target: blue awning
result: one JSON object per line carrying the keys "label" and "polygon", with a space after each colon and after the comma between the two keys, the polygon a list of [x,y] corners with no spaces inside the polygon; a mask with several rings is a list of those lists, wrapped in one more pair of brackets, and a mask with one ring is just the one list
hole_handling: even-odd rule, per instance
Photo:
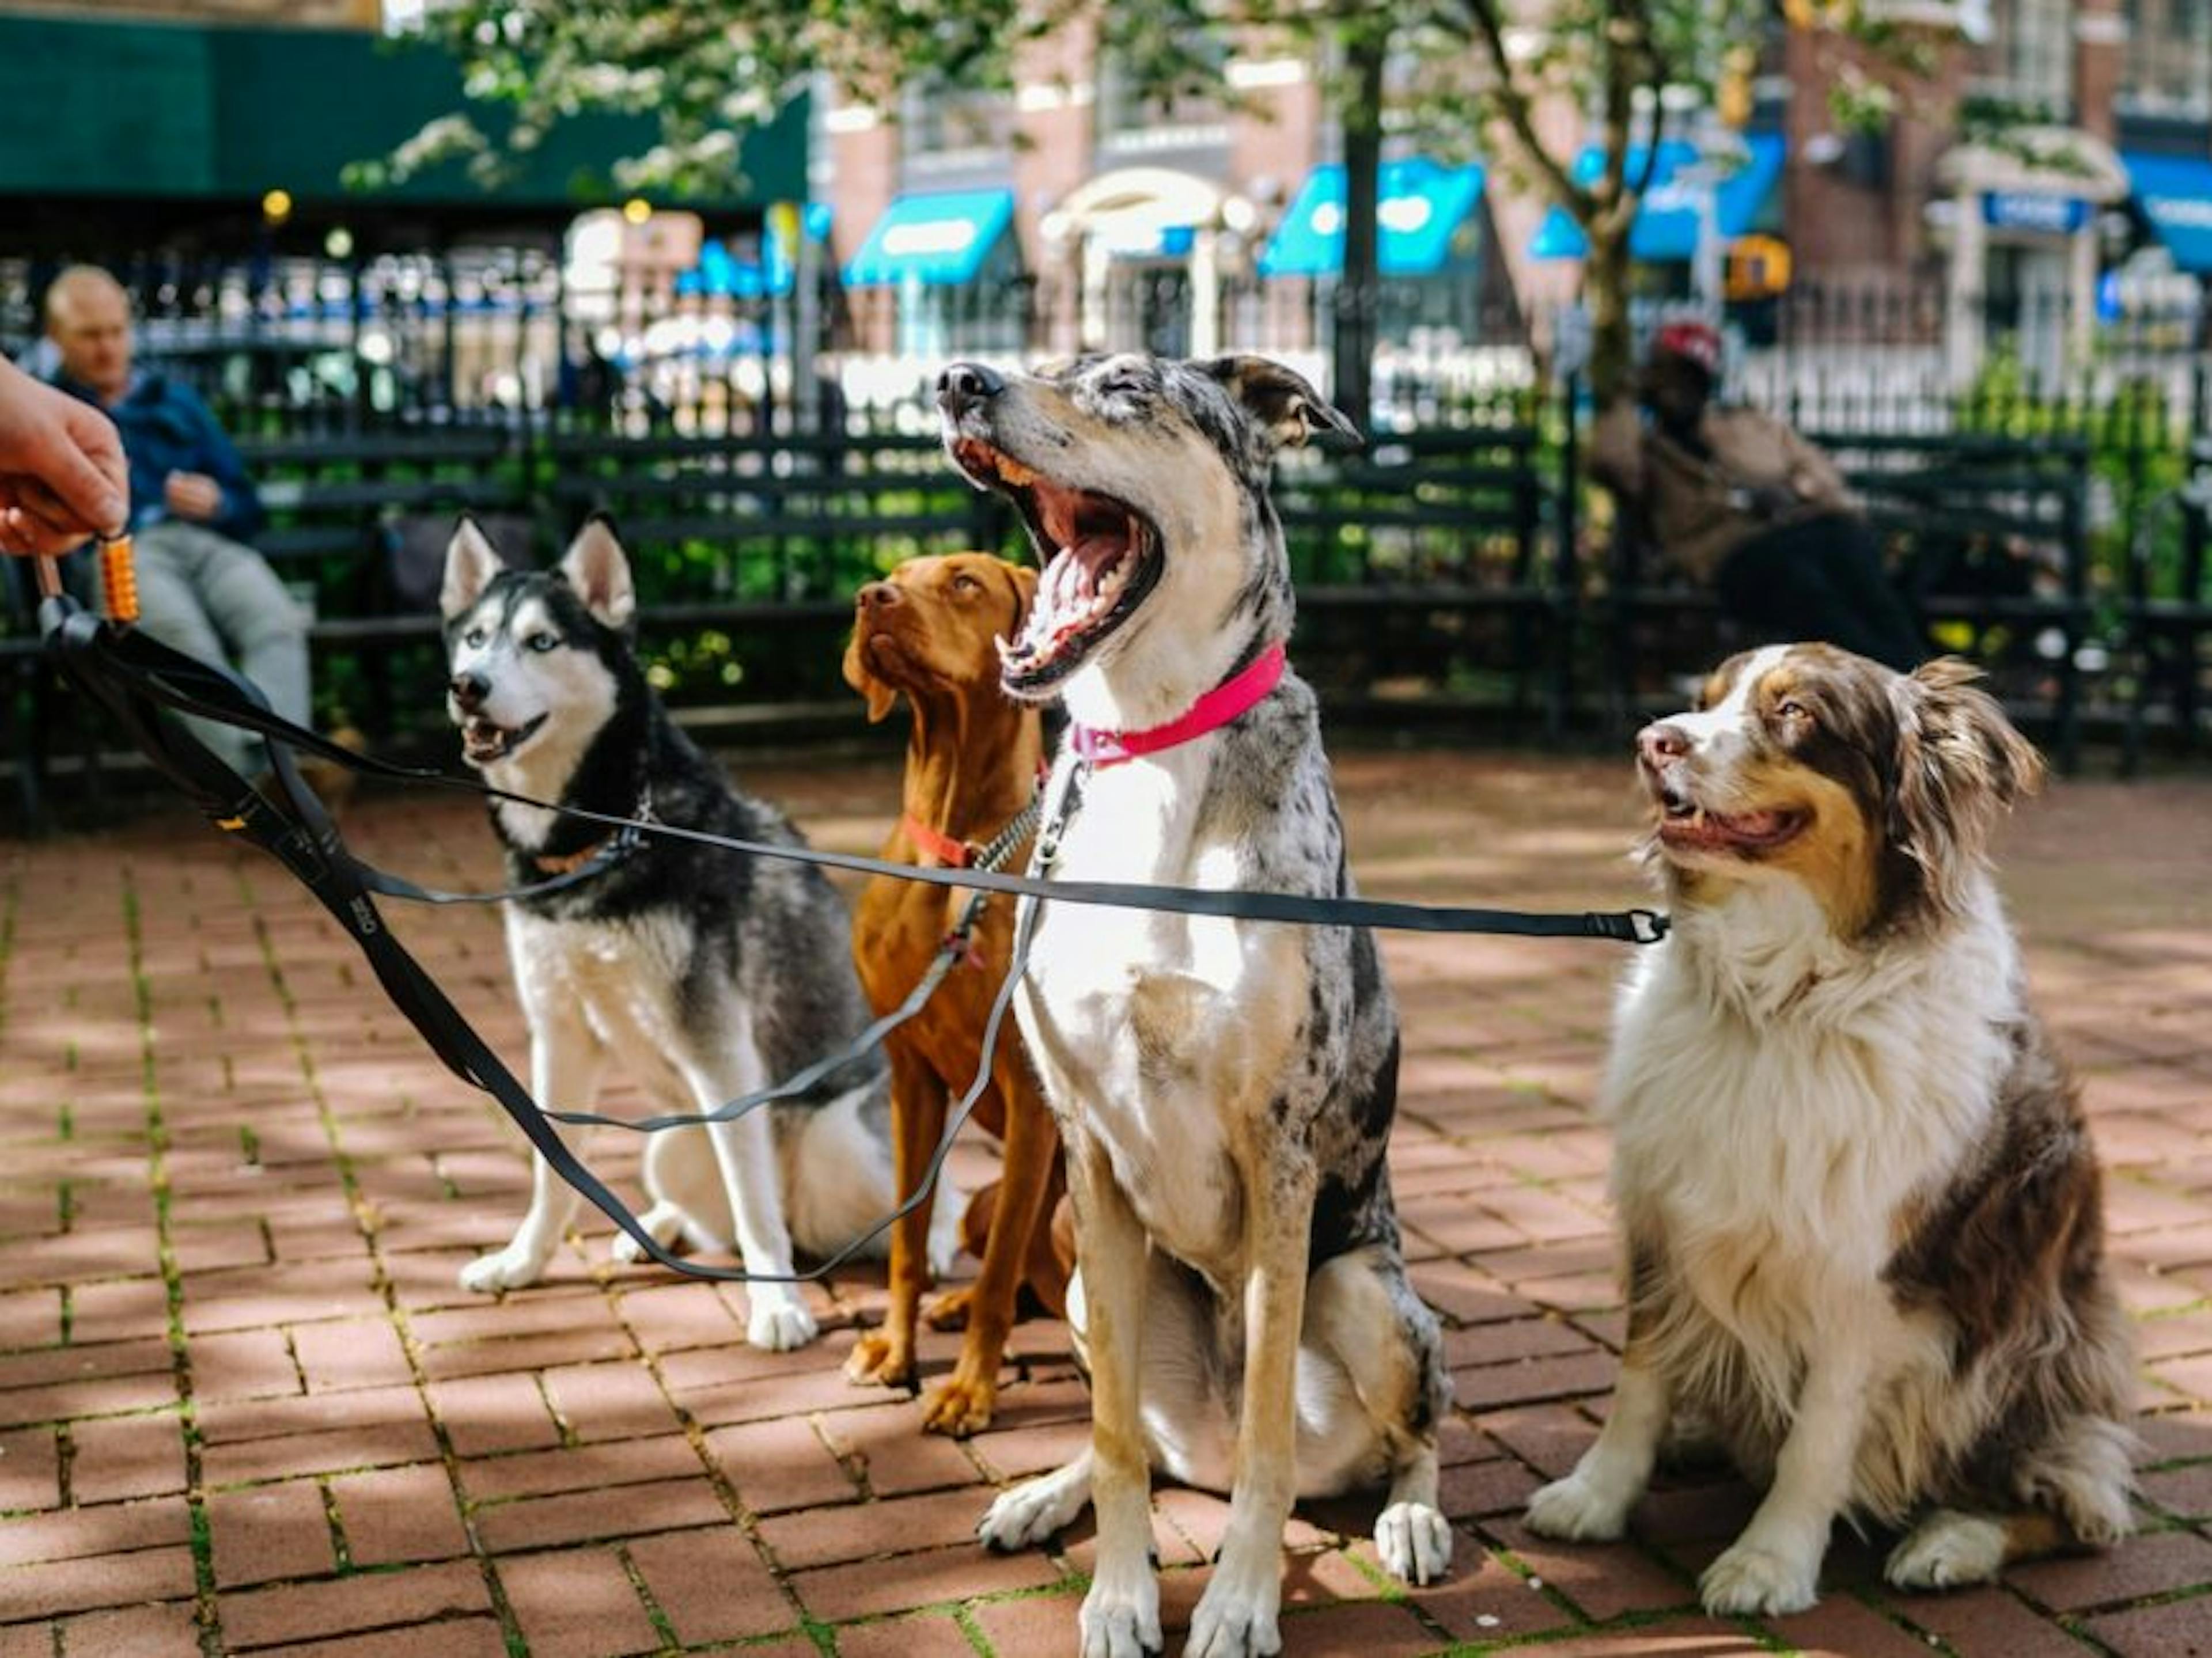
{"label": "blue awning", "polygon": [[[1680,180],[1680,173],[1697,161],[1697,149],[1685,140],[1662,141],[1649,185],[1630,232],[1631,257],[1649,263],[1684,263],[1694,258],[1698,236],[1698,215],[1693,187]],[[1725,242],[1757,230],[1779,182],[1786,155],[1786,142],[1779,134],[1746,134],[1747,160],[1717,187],[1716,214],[1719,234]],[[1587,240],[1566,210],[1555,207],[1547,213],[1530,246],[1532,257],[1548,259],[1580,258],[1587,252]],[[1585,187],[1599,180],[1604,171],[1604,151],[1593,145],[1578,155],[1571,176]],[[1631,149],[1626,171],[1632,180],[1642,173],[1647,151],[1641,146]]]}
{"label": "blue awning", "polygon": [[2192,157],[2128,152],[2121,158],[2134,187],[2135,197],[2160,240],[2168,248],[2179,270],[2195,273],[2212,272],[2212,161]]}
{"label": "blue awning", "polygon": [[[772,221],[763,238],[763,258],[758,262],[736,258],[727,243],[712,238],[702,242],[699,261],[691,270],[678,274],[673,285],[677,295],[758,298],[764,295],[784,295],[791,291],[794,278],[793,251],[787,248],[779,228]],[[827,241],[833,214],[829,203],[806,203],[800,222],[807,240],[818,246]]]}
{"label": "blue awning", "polygon": [[[1480,165],[1449,167],[1418,156],[1384,164],[1381,173],[1377,210],[1379,269],[1385,276],[1432,275],[1444,265],[1455,232],[1480,199],[1485,173]],[[1314,277],[1336,275],[1342,268],[1346,173],[1340,163],[1316,167],[1256,263],[1261,276],[1270,277]]]}
{"label": "blue awning", "polygon": [[887,286],[910,280],[927,284],[959,283],[975,279],[993,247],[1012,222],[1015,197],[1011,189],[909,194],[894,199],[842,274],[847,287]]}
{"label": "blue awning", "polygon": [[758,263],[736,258],[724,242],[710,239],[702,243],[699,262],[692,270],[680,273],[675,280],[675,292],[680,295],[699,295],[752,298],[771,291],[782,292],[783,288],[772,288],[768,275]]}

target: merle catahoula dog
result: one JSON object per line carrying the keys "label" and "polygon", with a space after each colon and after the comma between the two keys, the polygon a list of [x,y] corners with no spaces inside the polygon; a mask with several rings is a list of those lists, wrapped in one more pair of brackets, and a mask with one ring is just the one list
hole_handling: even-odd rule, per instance
{"label": "merle catahoula dog", "polygon": [[[848,951],[846,908],[817,869],[687,841],[649,837],[580,884],[505,906],[509,954],[532,1038],[532,1091],[549,1108],[589,1109],[611,1059],[628,1070],[664,1113],[708,1110],[847,1046],[869,1019]],[[556,572],[509,572],[473,524],[462,522],[448,550],[441,599],[450,669],[448,709],[461,730],[465,758],[495,786],[538,800],[769,843],[804,844],[781,813],[732,789],[653,695],[626,638],[635,604],[628,560],[610,525],[596,519],[583,528]],[[809,1094],[724,1124],[651,1135],[641,1170],[652,1206],[641,1219],[658,1241],[726,1249],[733,1237],[749,1272],[789,1273],[794,1242],[811,1253],[829,1254],[889,1213],[894,1204],[885,1062],[874,1054],[839,1069]],[[518,887],[586,867],[609,834],[601,825],[502,801],[489,813]],[[575,1210],[577,1197],[538,1157],[531,1205],[510,1244],[463,1268],[464,1285],[488,1291],[526,1285],[541,1276]],[[763,1282],[750,1285],[749,1339],[763,1347],[793,1348],[814,1338],[817,1322],[795,1285]],[[939,1214],[956,1217],[958,1199],[940,1197]]]}
{"label": "merle catahoula dog", "polygon": [[[1094,1380],[1092,1449],[1065,1468],[1001,1496],[981,1527],[990,1544],[1016,1547],[1050,1535],[1094,1501],[1099,1526],[1097,1569],[1080,1615],[1084,1653],[1121,1658],[1161,1645],[1148,1511],[1149,1469],[1231,1494],[1231,1515],[1214,1576],[1194,1613],[1187,1651],[1210,1658],[1278,1651],[1281,1533],[1295,1497],[1387,1483],[1377,1552],[1397,1575],[1424,1582],[1446,1570],[1451,1534],[1437,1509],[1436,1431],[1449,1395],[1435,1320],[1408,1285],[1385,1163],[1400,1050],[1395,1006],[1370,933],[1047,904],[1018,1013],[1065,1139],[1077,1218],[1079,1291],[1070,1297]],[[1032,377],[956,364],[939,381],[945,442],[957,466],[1018,507],[1046,568],[1021,635],[1002,647],[1004,688],[1024,700],[1060,696],[1074,724],[1050,782],[1047,817],[1079,796],[1059,850],[1059,877],[1338,896],[1352,889],[1313,694],[1281,661],[1294,606],[1284,543],[1267,490],[1275,451],[1350,426],[1292,372],[1257,358],[1182,362],[1124,355],[1090,358]]]}

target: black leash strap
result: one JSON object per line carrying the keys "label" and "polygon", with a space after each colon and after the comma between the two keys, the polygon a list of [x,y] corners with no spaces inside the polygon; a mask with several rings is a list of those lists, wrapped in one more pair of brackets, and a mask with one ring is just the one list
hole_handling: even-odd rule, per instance
{"label": "black leash strap", "polygon": [[[41,603],[40,625],[49,658],[82,693],[107,710],[158,773],[221,829],[250,841],[281,862],[356,941],[388,998],[458,1078],[493,1096],[550,1166],[659,1265],[684,1276],[728,1282],[809,1282],[829,1276],[929,1197],[957,1135],[991,1082],[994,1050],[1047,896],[1083,903],[1284,922],[1656,942],[1666,932],[1666,918],[1644,909],[1615,914],[1551,915],[1120,884],[1050,881],[1060,835],[1076,801],[1073,778],[1024,878],[983,869],[942,870],[722,837],[667,824],[563,808],[437,773],[357,755],[276,715],[256,686],[225,668],[192,659],[135,630],[118,630],[61,594]],[[354,857],[297,768],[295,749],[372,775],[436,784],[571,815],[624,832],[690,840],[741,852],[972,890],[963,920],[908,1001],[870,1029],[876,1035],[915,1014],[964,950],[966,933],[993,891],[1030,896],[1018,922],[1012,961],[987,1017],[978,1072],[955,1108],[916,1190],[872,1229],[807,1272],[769,1275],[690,1262],[672,1254],[568,1147],[554,1124],[612,1122],[647,1131],[719,1122],[803,1090],[859,1053],[834,1055],[779,1085],[706,1113],[638,1121],[544,1111],[385,925],[376,894],[434,902],[481,902],[560,890],[600,872],[599,860],[534,886],[495,894],[442,894],[377,870]],[[264,737],[276,790],[265,796],[173,720],[162,720],[163,709],[199,715]]]}
{"label": "black leash strap", "polygon": [[[662,1247],[617,1196],[572,1154],[554,1126],[520,1083],[386,927],[367,882],[281,740],[269,746],[283,807],[265,798],[179,724],[159,718],[161,699],[148,694],[138,673],[115,671],[122,664],[205,683],[218,674],[234,695],[277,726],[283,726],[251,683],[193,661],[136,632],[120,634],[64,597],[47,599],[40,610],[49,653],[72,683],[110,713],[160,773],[221,828],[251,842],[280,860],[354,938],[390,999],[456,1077],[493,1096],[555,1170],[661,1266],[688,1276],[744,1283],[751,1274],[685,1261]],[[796,1282],[824,1275],[871,1240],[864,1237],[812,1272],[792,1275]]]}
{"label": "black leash strap", "polygon": [[[751,841],[675,825],[558,805],[425,768],[403,766],[345,749],[277,715],[238,676],[159,646],[141,634],[97,628],[82,637],[64,631],[64,653],[76,659],[72,678],[100,677],[171,709],[242,728],[365,774],[442,787],[560,814],[610,829],[696,842],[746,853],[944,886],[1034,897],[1047,896],[1047,884],[1034,878],[974,870],[926,868],[863,855]],[[1126,883],[1053,882],[1048,895],[1059,902],[1230,919],[1451,934],[1600,938],[1640,944],[1657,944],[1668,932],[1668,918],[1655,910],[1543,913]],[[391,896],[412,896],[400,878],[356,865]]]}

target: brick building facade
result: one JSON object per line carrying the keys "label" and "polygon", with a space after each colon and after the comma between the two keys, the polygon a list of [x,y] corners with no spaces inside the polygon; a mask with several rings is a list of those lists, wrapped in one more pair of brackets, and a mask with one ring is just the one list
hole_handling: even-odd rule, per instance
{"label": "brick building facade", "polygon": [[[1951,278],[1993,295],[2044,290],[2077,297],[2159,228],[2129,209],[2125,157],[2146,154],[2212,161],[2212,4],[2197,0],[1966,0],[1955,9],[1978,39],[1948,52],[1933,78],[1901,88],[1887,130],[1869,134],[1840,130],[1830,109],[1830,88],[1854,67],[1850,49],[1777,26],[1765,52],[1755,122],[1787,146],[1780,186],[1760,225],[1789,242],[1796,282],[1814,286],[1907,288]],[[899,112],[854,107],[825,96],[814,150],[817,197],[835,205],[836,257],[849,261],[895,200],[929,191],[994,187],[1013,191],[1012,234],[1029,275],[1080,281],[1082,219],[1121,177],[1160,190],[1171,174],[1188,181],[1188,201],[1234,227],[1212,252],[1233,269],[1282,223],[1310,171],[1335,155],[1317,72],[1309,61],[1255,51],[1222,66],[1241,107],[1135,111],[1116,95],[1111,68],[1096,64],[1090,39],[1073,31],[1025,61],[1012,97],[912,91]],[[1480,204],[1480,280],[1535,312],[1575,290],[1574,264],[1534,252],[1544,205],[1492,185]],[[1980,172],[1965,134],[1985,118],[2029,127],[2087,158],[2079,180],[2000,167]],[[1550,140],[1570,149],[1583,122],[1572,109],[1545,112]],[[1654,287],[1680,288],[1686,275],[1662,271]],[[1960,214],[1989,219],[1958,235]]]}

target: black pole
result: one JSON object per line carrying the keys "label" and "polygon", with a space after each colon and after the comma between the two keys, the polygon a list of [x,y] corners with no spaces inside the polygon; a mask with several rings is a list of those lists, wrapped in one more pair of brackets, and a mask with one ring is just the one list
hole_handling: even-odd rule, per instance
{"label": "black pole", "polygon": [[1372,372],[1378,307],[1379,255],[1377,219],[1382,131],[1382,104],[1389,33],[1388,22],[1369,15],[1347,25],[1344,37],[1346,82],[1340,125],[1346,181],[1344,254],[1334,295],[1332,374],[1334,402],[1364,432],[1370,431],[1373,414]]}

